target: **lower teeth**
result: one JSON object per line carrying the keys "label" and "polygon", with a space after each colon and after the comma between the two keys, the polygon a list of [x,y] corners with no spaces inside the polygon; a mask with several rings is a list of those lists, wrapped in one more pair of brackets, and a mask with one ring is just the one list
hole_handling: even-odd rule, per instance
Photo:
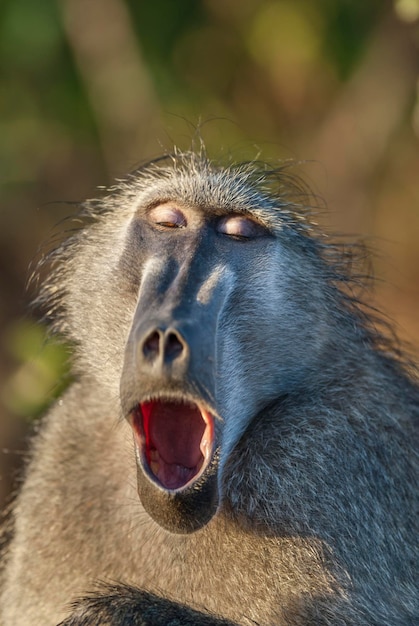
{"label": "lower teeth", "polygon": [[169,488],[177,488],[187,483],[191,479],[195,472],[195,468],[190,468],[177,463],[169,464],[162,460],[157,450],[153,449],[150,453],[149,464],[150,469],[154,476],[165,486]]}
{"label": "lower teeth", "polygon": [[156,476],[158,475],[159,467],[160,467],[158,462],[156,461],[151,461],[150,464],[150,468],[153,474]]}

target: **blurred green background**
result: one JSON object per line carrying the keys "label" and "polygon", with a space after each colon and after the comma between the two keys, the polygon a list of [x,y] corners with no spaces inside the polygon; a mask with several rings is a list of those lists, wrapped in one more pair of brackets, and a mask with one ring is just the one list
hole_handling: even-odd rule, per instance
{"label": "blurred green background", "polygon": [[143,161],[173,147],[189,148],[198,126],[211,156],[246,159],[259,155],[263,160],[296,159],[305,161],[302,168],[306,179],[328,204],[329,212],[320,218],[330,230],[363,238],[374,248],[373,268],[378,280],[372,301],[398,324],[400,336],[419,350],[419,145],[419,0],[33,0],[1,0],[0,13],[0,503],[5,498],[25,447],[25,434],[35,418],[64,385],[68,374],[63,347],[45,341],[45,330],[27,310],[31,295],[24,292],[29,266],[42,242],[48,239],[56,224],[76,209],[70,204],[98,194],[97,186],[105,185]]}

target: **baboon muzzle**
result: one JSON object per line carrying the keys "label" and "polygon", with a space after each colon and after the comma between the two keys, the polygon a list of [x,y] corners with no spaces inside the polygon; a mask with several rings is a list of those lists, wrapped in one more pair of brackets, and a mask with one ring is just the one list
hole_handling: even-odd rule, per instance
{"label": "baboon muzzle", "polygon": [[[145,264],[137,304],[127,345],[122,383],[122,397],[126,397],[125,380],[130,381],[129,395],[134,400],[139,397],[159,397],[163,395],[196,396],[214,409],[216,360],[220,317],[226,306],[232,283],[231,276],[226,269],[211,265],[201,252],[182,262],[175,262],[172,257],[160,259],[153,258]],[[134,380],[135,388],[131,388]]]}
{"label": "baboon muzzle", "polygon": [[[146,273],[141,288],[127,348],[121,387],[136,443],[138,467],[138,491],[143,505],[149,514],[163,527],[173,532],[191,532],[201,527],[211,519],[218,506],[216,471],[217,466],[216,419],[215,392],[216,346],[219,316],[225,304],[226,296],[225,281],[212,279],[211,290],[207,289],[203,299],[201,287],[205,280],[198,281],[195,273],[192,280],[180,268],[171,281],[154,271]],[[164,294],[158,287],[165,283]],[[155,306],[146,306],[151,301]]]}

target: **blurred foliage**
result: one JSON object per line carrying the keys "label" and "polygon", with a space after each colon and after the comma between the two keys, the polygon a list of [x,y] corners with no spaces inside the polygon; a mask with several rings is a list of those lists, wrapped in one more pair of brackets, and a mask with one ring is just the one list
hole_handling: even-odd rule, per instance
{"label": "blurred foliage", "polygon": [[386,5],[380,0],[370,0],[366,2],[354,2],[350,0],[343,0],[339,2],[332,0],[325,0],[328,7],[328,16],[327,25],[324,32],[324,50],[326,58],[334,58],[339,75],[343,80],[348,78],[365,51],[371,33],[374,29],[378,18],[383,14]]}
{"label": "blurred foliage", "polygon": [[19,322],[9,329],[8,338],[8,347],[15,360],[19,365],[13,376],[5,384],[2,391],[2,399],[6,408],[18,415],[26,417],[36,417],[46,409],[51,400],[59,396],[70,380],[68,358],[69,354],[64,344],[52,339],[46,339],[45,330],[42,326],[27,322]]}
{"label": "blurred foliage", "polygon": [[[96,187],[175,144],[188,149],[198,126],[210,154],[252,158],[260,152],[264,159],[302,158],[321,162],[308,176],[320,179],[321,191],[335,208],[331,221],[339,230],[382,238],[381,255],[396,255],[397,276],[390,271],[390,279],[403,284],[404,296],[398,297],[391,286],[380,290],[377,301],[407,328],[409,336],[419,342],[419,330],[416,322],[419,224],[417,175],[419,163],[417,147],[419,120],[417,89],[419,47],[419,0],[316,0],[153,0],[2,0],[0,8],[0,158],[2,208],[0,212],[0,334],[3,413],[36,416],[45,408],[49,397],[59,394],[67,378],[66,349],[44,340],[44,329],[29,320],[15,325],[25,307],[23,295],[26,269],[38,246],[72,209],[56,200],[74,201],[97,194]],[[388,278],[388,271],[379,265],[378,276]]]}
{"label": "blurred foliage", "polygon": [[[314,3],[309,0],[263,1],[218,0],[203,2],[192,0],[156,0],[151,3],[131,0],[125,3],[130,12],[131,26],[142,53],[160,108],[193,122],[220,114],[238,123],[240,128],[228,131],[236,139],[263,133],[266,126],[274,126],[277,135],[287,120],[283,110],[265,112],[263,122],[258,110],[276,96],[268,91],[279,90],[285,112],[294,117],[302,109],[308,114],[301,90],[337,89],[339,81],[347,78],[362,55],[370,34],[386,7],[382,0],[340,0],[324,0]],[[101,162],[98,122],[81,75],[63,22],[70,3],[51,0],[4,0],[0,6],[0,63],[2,94],[0,105],[0,128],[2,139],[0,154],[3,184],[36,184],[46,176],[45,169],[62,169],[78,150],[93,150],[92,158]],[[171,120],[175,133],[186,123]],[[254,87],[260,106],[254,100]],[[314,76],[313,82],[307,76],[311,71]],[[118,167],[118,154],[113,165]],[[140,152],[137,145],[131,152]]]}

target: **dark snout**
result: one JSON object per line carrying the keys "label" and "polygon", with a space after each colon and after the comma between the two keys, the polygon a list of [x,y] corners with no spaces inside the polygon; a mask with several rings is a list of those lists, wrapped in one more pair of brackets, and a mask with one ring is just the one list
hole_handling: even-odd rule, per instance
{"label": "dark snout", "polygon": [[155,263],[150,271],[145,272],[127,345],[121,387],[121,393],[124,411],[132,425],[137,448],[138,470],[138,490],[143,506],[155,521],[172,532],[192,532],[207,523],[215,513],[218,505],[216,470],[218,462],[217,443],[220,426],[215,396],[215,377],[220,317],[226,305],[229,289],[229,282],[220,270],[199,274],[184,265],[177,267]]}
{"label": "dark snout", "polygon": [[198,393],[206,402],[210,402],[214,391],[214,373],[217,329],[215,323],[196,307],[195,310],[191,307],[190,315],[194,317],[193,321],[187,321],[165,318],[161,320],[154,318],[150,320],[141,310],[136,314],[140,319],[130,335],[131,356],[137,394],[158,397],[165,394],[188,395]]}
{"label": "dark snout", "polygon": [[[157,397],[164,395],[197,396],[207,404],[213,403],[215,394],[215,377],[219,324],[229,296],[231,280],[226,272],[216,267],[209,270],[196,259],[196,267],[192,267],[191,259],[182,263],[152,261],[145,270],[126,350],[123,381],[123,397],[135,401],[139,396]],[[124,379],[130,383],[128,396]]]}

